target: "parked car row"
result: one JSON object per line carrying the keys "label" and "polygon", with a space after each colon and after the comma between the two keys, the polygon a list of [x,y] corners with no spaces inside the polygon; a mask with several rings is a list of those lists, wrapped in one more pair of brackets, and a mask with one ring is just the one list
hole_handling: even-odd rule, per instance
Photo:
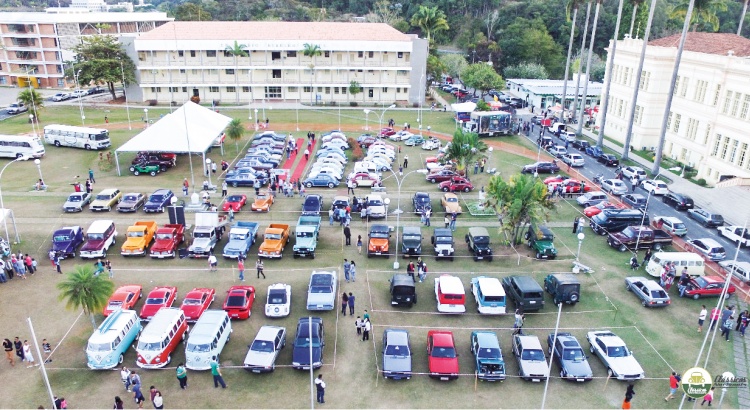
{"label": "parked car row", "polygon": [[65,100],[103,93],[107,91],[104,87],[96,86],[86,90],[81,89],[70,92],[60,92],[53,95],[50,99],[54,102],[67,101]]}
{"label": "parked car row", "polygon": [[142,208],[146,213],[159,212],[164,212],[174,197],[173,191],[166,189],[158,189],[147,197],[145,194],[137,192],[127,193],[123,194],[118,188],[109,188],[103,190],[95,196],[85,192],[76,192],[69,194],[62,208],[64,212],[82,212],[86,205],[89,205],[89,210],[95,212],[106,212],[111,211],[114,206],[117,211],[122,213],[135,212]]}
{"label": "parked car row", "polygon": [[339,131],[332,131],[320,137],[322,144],[315,154],[316,160],[309,169],[308,176],[302,183],[307,187],[326,187],[333,188],[338,186],[344,176],[344,168],[348,161],[346,155],[345,151],[350,148],[345,134]]}

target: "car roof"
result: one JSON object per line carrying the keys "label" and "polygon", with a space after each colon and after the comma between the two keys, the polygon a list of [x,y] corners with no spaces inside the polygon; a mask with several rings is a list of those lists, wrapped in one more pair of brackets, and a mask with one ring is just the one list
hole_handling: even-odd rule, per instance
{"label": "car roof", "polygon": [[480,277],[475,278],[478,285],[481,289],[482,293],[487,296],[505,296],[505,292],[499,280],[496,278],[480,276]]}
{"label": "car roof", "polygon": [[494,332],[488,331],[476,331],[472,333],[476,336],[477,341],[482,348],[500,348],[499,340],[498,340],[497,336]]}
{"label": "car roof", "polygon": [[101,194],[104,195],[110,195],[118,191],[116,188],[108,188],[101,191],[97,195]]}
{"label": "car roof", "polygon": [[433,339],[433,345],[438,346],[454,346],[453,340],[453,336],[452,332],[448,331],[432,331],[431,335]]}
{"label": "car roof", "polygon": [[489,233],[486,228],[482,227],[470,227],[469,230],[469,234],[473,236],[489,236]]}
{"label": "car roof", "polygon": [[421,230],[419,227],[413,226],[404,226],[403,229],[403,233],[406,234],[421,234]]}
{"label": "car roof", "polygon": [[273,341],[280,330],[285,329],[285,328],[277,326],[263,325],[259,330],[254,340],[268,340]]}
{"label": "car roof", "polygon": [[104,233],[114,222],[111,220],[97,220],[92,223],[89,227],[87,233]]}
{"label": "car roof", "polygon": [[441,292],[445,294],[458,294],[462,295],[465,294],[463,285],[458,277],[446,274],[442,274],[438,279]]}
{"label": "car roof", "polygon": [[703,238],[693,239],[696,241],[700,241],[704,243],[706,245],[712,247],[720,247],[724,246],[722,245],[715,240],[716,239],[710,238],[705,237]]}
{"label": "car roof", "polygon": [[401,346],[409,344],[408,335],[408,331],[404,329],[387,329],[384,331],[386,334],[386,343],[389,345],[401,345]]}
{"label": "car roof", "polygon": [[120,335],[124,327],[130,320],[134,319],[138,320],[138,314],[133,310],[116,310],[110,314],[94,332],[89,339],[90,343],[110,342]]}
{"label": "car roof", "polygon": [[524,349],[536,349],[543,350],[540,342],[538,337],[534,336],[526,335],[517,335],[518,340],[521,345]]}
{"label": "car roof", "polygon": [[415,282],[413,278],[409,275],[405,274],[394,274],[391,279],[391,284],[395,286],[414,286]]}
{"label": "car roof", "polygon": [[209,309],[204,312],[192,327],[187,341],[194,344],[211,343],[216,337],[217,324],[222,323],[228,315],[227,311],[216,309]]}
{"label": "car roof", "polygon": [[668,216],[664,216],[660,218],[664,221],[667,221],[674,224],[679,223],[683,223],[683,221],[676,217]]}

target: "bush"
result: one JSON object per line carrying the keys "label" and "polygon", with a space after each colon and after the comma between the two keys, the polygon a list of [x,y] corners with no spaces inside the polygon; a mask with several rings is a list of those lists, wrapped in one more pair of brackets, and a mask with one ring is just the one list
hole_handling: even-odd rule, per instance
{"label": "bush", "polygon": [[192,96],[191,98],[190,96],[190,101],[196,104],[200,104],[201,99],[200,98],[199,96]]}
{"label": "bush", "polygon": [[156,106],[157,104],[157,100],[153,99],[152,100],[148,100],[148,105],[151,106]]}
{"label": "bush", "polygon": [[351,148],[351,152],[352,160],[355,161],[360,161],[363,157],[364,159],[364,153],[362,149],[356,140],[352,137],[348,137],[347,140],[348,143]]}
{"label": "bush", "polygon": [[352,101],[348,104],[352,107],[357,107],[358,105],[358,103],[354,101]]}
{"label": "bush", "polygon": [[419,108],[420,104],[418,102],[414,102],[413,104],[412,102],[412,108]]}
{"label": "bush", "polygon": [[699,178],[701,179],[696,180],[696,184],[698,184],[700,186],[706,186],[707,184],[706,180],[703,178]]}

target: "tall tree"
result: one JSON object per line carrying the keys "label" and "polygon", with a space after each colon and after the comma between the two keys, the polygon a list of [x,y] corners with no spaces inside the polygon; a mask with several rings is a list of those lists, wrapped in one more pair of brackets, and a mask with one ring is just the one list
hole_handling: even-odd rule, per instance
{"label": "tall tree", "polygon": [[135,83],[135,65],[114,36],[108,35],[96,35],[81,38],[81,43],[72,49],[76,54],[76,61],[71,71],[80,71],[78,77],[80,84],[88,84],[92,82],[99,84],[106,84],[112,98],[116,98],[114,84],[123,82],[123,76],[126,83]]}
{"label": "tall tree", "polygon": [[608,57],[607,67],[605,71],[607,74],[607,78],[605,82],[605,90],[602,96],[602,105],[600,127],[598,136],[597,145],[601,147],[603,146],[603,140],[605,133],[610,87],[611,87],[612,71],[612,67],[616,52],[616,47],[619,35],[619,32],[623,9],[624,0],[619,0],[618,11],[616,22],[615,31],[610,51]]}
{"label": "tall tree", "polygon": [[480,91],[482,98],[490,89],[502,89],[505,85],[502,77],[489,65],[486,63],[482,62],[480,63],[472,64],[466,67],[461,74],[462,82],[467,86]]}
{"label": "tall tree", "polygon": [[94,317],[94,313],[103,310],[114,290],[114,283],[106,277],[94,274],[94,270],[91,264],[77,265],[72,272],[68,273],[63,281],[59,282],[56,286],[60,292],[58,299],[65,302],[67,309],[83,309],[84,313],[88,314],[90,318],[92,326],[96,329],[96,323]]}
{"label": "tall tree", "polygon": [[745,16],[747,12],[748,4],[749,0],[744,0],[743,10],[742,11],[740,16],[739,27],[738,25],[737,36],[741,36]]}
{"label": "tall tree", "polygon": [[429,54],[427,58],[426,67],[426,71],[428,78],[431,78],[435,81],[440,81],[443,74],[447,71],[447,67],[439,57],[433,54]]}
{"label": "tall tree", "polygon": [[418,10],[412,17],[411,22],[412,26],[420,28],[425,35],[429,45],[431,44],[432,36],[438,33],[448,30],[450,28],[447,22],[445,13],[436,6],[430,7],[420,5]]}
{"label": "tall tree", "polygon": [[602,0],[596,0],[596,5],[593,25],[591,34],[586,66],[586,82],[584,83],[583,94],[581,101],[581,109],[577,129],[578,136],[582,133],[583,123],[583,118],[586,106],[586,102],[588,98],[588,86],[590,82],[591,65],[594,45],[596,38],[596,33],[599,17],[599,13],[601,6]]}
{"label": "tall tree", "polygon": [[459,77],[461,73],[468,65],[467,61],[462,55],[458,54],[441,54],[439,58],[446,68],[446,73],[451,76],[455,77]]}
{"label": "tall tree", "polygon": [[210,21],[214,19],[211,13],[203,8],[202,5],[189,2],[185,2],[178,5],[174,10],[174,16],[177,21]]}
{"label": "tall tree", "polygon": [[688,12],[689,8],[693,5],[693,12],[689,24],[692,24],[694,33],[699,27],[705,30],[716,32],[720,28],[720,22],[717,13],[722,12],[727,10],[726,0],[680,0],[673,8],[670,14],[670,18],[684,20]]}
{"label": "tall tree", "polygon": [[540,79],[545,80],[549,78],[549,75],[546,69],[543,65],[535,63],[522,63],[520,64],[506,67],[503,71],[504,77],[510,79],[514,78],[531,79]]}
{"label": "tall tree", "polygon": [[360,84],[356,81],[352,80],[348,88],[349,95],[352,95],[355,100],[356,100],[356,95],[362,92],[362,88]]}
{"label": "tall tree", "polygon": [[17,100],[27,106],[31,111],[34,115],[34,121],[39,123],[39,112],[44,106],[44,98],[39,92],[32,88],[26,88],[18,93]]}
{"label": "tall tree", "polygon": [[498,45],[503,54],[503,66],[515,65],[525,62],[538,63],[544,65],[550,75],[554,77],[562,76],[564,58],[561,46],[555,42],[541,19],[528,20],[523,18],[516,18],[514,22],[498,32]]}
{"label": "tall tree", "polygon": [[240,119],[235,118],[231,120],[226,129],[225,132],[227,136],[230,140],[234,141],[238,151],[238,142],[244,135],[246,130]]}
{"label": "tall tree", "polygon": [[645,0],[629,0],[633,7],[630,26],[629,35],[632,38],[637,12],[640,5],[644,3]]}
{"label": "tall tree", "polygon": [[517,244],[521,243],[525,229],[530,224],[541,224],[547,221],[548,211],[554,208],[554,204],[548,197],[547,187],[542,180],[527,174],[517,174],[510,177],[508,181],[504,180],[499,174],[490,178],[487,193],[487,206],[494,208],[500,217],[501,223],[500,228],[510,243]]}
{"label": "tall tree", "polygon": [[228,45],[225,47],[225,51],[233,56],[235,68],[234,73],[235,81],[235,85],[236,103],[239,104],[240,94],[240,90],[238,76],[238,65],[239,57],[246,57],[249,55],[247,51],[247,45],[243,44],[239,44],[235,39],[233,45]]}
{"label": "tall tree", "polygon": [[580,4],[580,0],[571,0],[568,4],[568,10],[572,9],[573,15],[569,38],[567,55],[565,67],[562,98],[561,105],[563,115],[565,110],[567,101],[567,88],[569,77],[569,71],[576,25],[577,15]]}
{"label": "tall tree", "polygon": [[469,174],[465,172],[468,166],[477,160],[485,157],[485,153],[488,148],[486,144],[480,140],[478,134],[467,132],[460,129],[454,132],[452,140],[445,153],[445,159],[455,161],[458,172],[464,174],[468,178]]}
{"label": "tall tree", "polygon": [[311,58],[311,62],[308,66],[311,72],[311,77],[310,81],[311,87],[310,94],[311,104],[313,104],[313,94],[314,96],[313,87],[313,83],[315,71],[315,67],[316,57],[322,54],[320,46],[314,44],[304,43],[302,52],[305,57]]}

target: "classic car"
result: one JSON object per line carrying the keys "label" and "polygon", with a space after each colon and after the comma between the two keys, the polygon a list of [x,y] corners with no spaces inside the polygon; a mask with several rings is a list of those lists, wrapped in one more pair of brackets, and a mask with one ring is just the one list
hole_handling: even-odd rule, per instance
{"label": "classic car", "polygon": [[229,314],[230,318],[237,319],[248,319],[251,314],[251,310],[255,297],[255,290],[253,286],[239,285],[234,285],[227,291],[227,295],[222,308]]}
{"label": "classic car", "polygon": [[118,204],[116,208],[118,212],[124,213],[131,212],[136,212],[140,207],[144,205],[146,198],[145,194],[141,193],[127,193],[123,195],[122,201]]}
{"label": "classic car", "polygon": [[154,165],[144,162],[129,166],[130,171],[136,176],[143,174],[145,175],[147,174],[152,176],[156,176],[160,171],[159,165]]}
{"label": "classic car", "polygon": [[159,309],[172,307],[175,301],[177,293],[177,288],[172,286],[157,286],[149,292],[143,306],[142,307],[139,315],[142,321],[143,320],[149,321],[156,313]]}
{"label": "classic car", "polygon": [[143,207],[143,209],[146,213],[159,212],[164,212],[167,206],[171,204],[171,201],[174,196],[172,191],[168,189],[156,189],[148,198],[146,202]]}
{"label": "classic car", "polygon": [[186,294],[180,307],[184,312],[186,320],[190,322],[194,322],[198,320],[203,313],[210,307],[215,298],[215,289],[211,288],[194,288]]}
{"label": "classic car", "polygon": [[590,352],[597,355],[607,370],[608,376],[620,380],[626,380],[631,381],[645,378],[645,372],[621,338],[616,335],[609,330],[599,330],[587,332],[587,339],[590,344]]}
{"label": "classic car", "polygon": [[306,179],[302,182],[307,188],[316,187],[326,187],[333,188],[339,185],[340,181],[336,178],[330,175],[324,174],[320,174],[315,177],[311,177]]}
{"label": "classic car", "polygon": [[593,379],[593,373],[587,359],[585,352],[576,337],[566,332],[558,332],[556,335],[554,332],[549,334],[547,340],[548,350],[553,360],[557,363],[560,368],[560,377],[568,380],[580,382],[589,381]]}
{"label": "classic car", "polygon": [[459,379],[459,363],[454,340],[453,333],[449,331],[428,330],[427,347],[429,376],[444,381]]}
{"label": "classic car", "polygon": [[665,307],[670,305],[671,301],[668,294],[656,281],[642,277],[625,277],[625,285],[627,290],[635,294],[641,301],[642,306],[647,307]]}
{"label": "classic car", "polygon": [[506,379],[505,366],[499,341],[497,336],[494,332],[488,331],[473,331],[470,338],[471,348],[471,352],[474,356],[475,368],[475,373],[479,380],[488,381],[501,381]]}
{"label": "classic car", "polygon": [[142,285],[126,285],[118,287],[110,297],[103,311],[105,317],[117,310],[125,310],[132,309],[136,303],[142,296]]}
{"label": "classic car", "polygon": [[299,370],[309,370],[310,368],[317,369],[323,366],[323,356],[325,344],[325,336],[323,323],[323,319],[318,317],[301,317],[298,322],[293,345],[292,360],[292,368]]}
{"label": "classic car", "polygon": [[227,212],[230,208],[234,212],[239,212],[246,204],[247,200],[247,196],[244,194],[233,194],[226,197],[222,206],[222,211]]}
{"label": "classic car", "polygon": [[91,203],[89,207],[90,211],[110,211],[112,207],[121,202],[122,196],[122,192],[118,189],[105,189],[98,194]]}
{"label": "classic car", "polygon": [[425,210],[431,210],[431,199],[428,193],[422,192],[415,192],[412,198],[412,201],[414,209],[414,213],[421,214]]}
{"label": "classic car", "polygon": [[307,300],[306,304],[307,310],[317,311],[322,310],[333,310],[336,306],[337,286],[336,275],[336,271],[313,271],[311,275],[307,293]]}
{"label": "classic car", "polygon": [[388,328],[383,331],[383,377],[387,379],[398,380],[407,380],[411,378],[412,372],[412,356],[410,348],[409,334],[407,330]]}
{"label": "classic car", "polygon": [[455,171],[446,169],[442,169],[426,175],[425,179],[431,183],[436,183],[450,180],[454,177],[459,176]]}
{"label": "classic car", "polygon": [[584,208],[584,215],[589,218],[590,218],[600,213],[605,209],[624,209],[624,205],[617,203],[612,203],[608,201],[604,201],[595,205]]}
{"label": "classic car", "polygon": [[286,328],[282,327],[265,325],[260,328],[255,338],[248,348],[248,351],[244,360],[244,368],[253,373],[262,373],[273,372],[275,369],[276,361],[281,350],[285,346],[286,340]]}
{"label": "classic car", "polygon": [[462,212],[461,206],[458,198],[456,194],[449,192],[445,192],[441,200],[441,203],[446,213],[453,214],[451,213],[461,214]]}
{"label": "classic car", "polygon": [[444,192],[454,192],[458,191],[469,192],[474,188],[472,183],[466,178],[457,176],[450,179],[439,184],[439,189]]}
{"label": "classic car", "polygon": [[92,198],[90,194],[85,192],[77,192],[69,195],[66,201],[63,206],[64,212],[81,212],[86,205],[90,203]]}
{"label": "classic car", "polygon": [[268,317],[283,317],[289,315],[291,311],[291,286],[283,283],[276,283],[268,286],[267,297],[265,308],[265,315]]}
{"label": "classic car", "polygon": [[[717,297],[721,295],[723,291],[725,283],[724,279],[718,276],[699,276],[691,279],[684,293],[683,297],[690,297],[697,300],[702,297]],[[729,296],[736,292],[736,288],[731,282],[726,292]]]}
{"label": "classic car", "polygon": [[262,191],[257,195],[256,195],[254,200],[251,206],[251,211],[266,212],[270,211],[270,208],[274,202],[274,198],[270,191]]}

